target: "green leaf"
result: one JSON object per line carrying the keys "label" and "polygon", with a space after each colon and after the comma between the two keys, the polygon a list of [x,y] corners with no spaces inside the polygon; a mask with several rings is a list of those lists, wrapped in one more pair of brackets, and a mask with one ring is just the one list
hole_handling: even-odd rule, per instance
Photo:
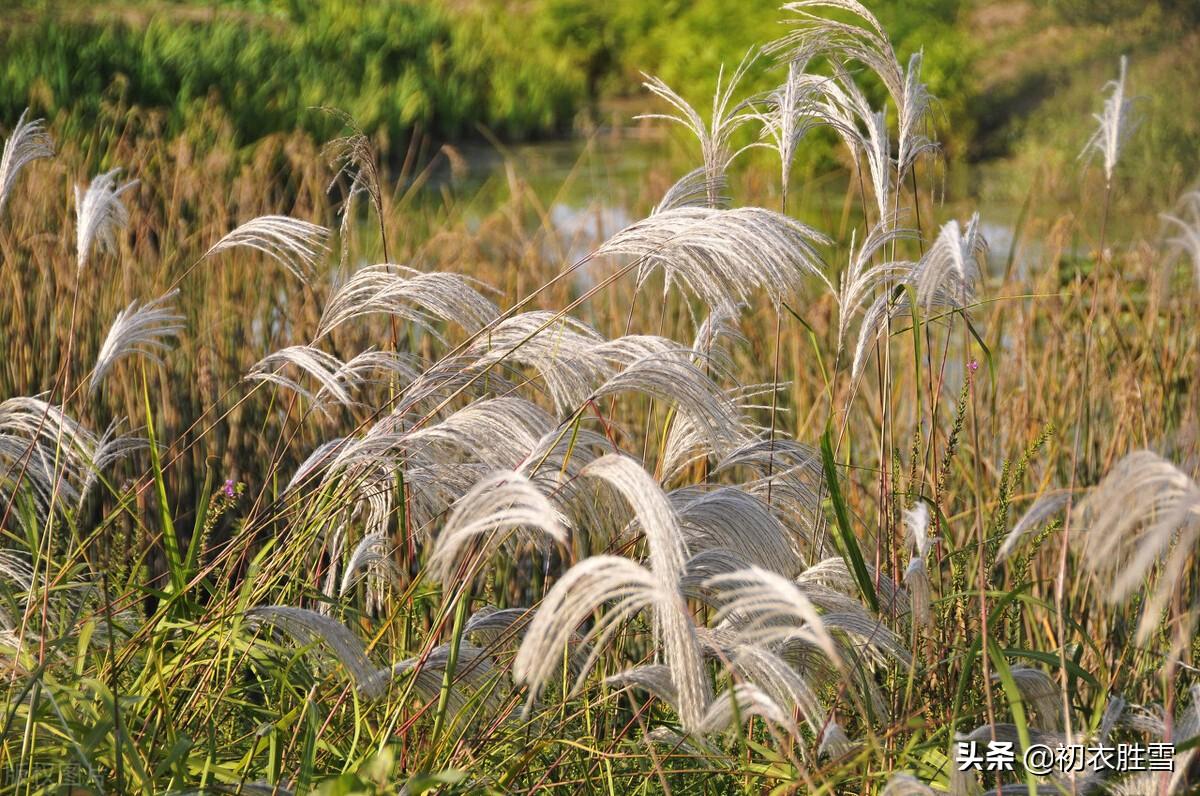
{"label": "green leaf", "polygon": [[822,436],[821,442],[822,464],[840,539],[839,548],[851,571],[865,600],[873,610],[878,610],[878,601],[874,587],[852,529],[848,512],[839,485],[833,451],[831,429],[828,425]]}

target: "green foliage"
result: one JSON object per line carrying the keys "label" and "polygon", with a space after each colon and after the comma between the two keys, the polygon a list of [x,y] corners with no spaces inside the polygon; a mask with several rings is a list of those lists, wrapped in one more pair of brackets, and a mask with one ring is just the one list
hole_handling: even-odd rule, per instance
{"label": "green foliage", "polygon": [[[215,107],[228,120],[241,144],[298,127],[322,138],[333,132],[329,120],[312,108],[329,105],[349,112],[368,132],[386,132],[394,143],[415,126],[446,140],[475,136],[479,124],[508,140],[562,133],[585,107],[609,98],[638,93],[641,71],[658,75],[697,103],[710,93],[719,67],[733,68],[749,51],[783,32],[777,0],[752,0],[734,12],[718,1],[596,4],[582,0],[542,0],[516,7],[487,0],[450,7],[446,2],[384,2],[257,0],[220,3],[202,10],[199,3],[102,5],[91,12],[60,10],[23,16],[0,32],[0,45],[8,56],[0,66],[0,118],[15,118],[27,104],[38,113],[68,113],[80,132],[114,118],[131,106],[165,111],[170,134],[209,125],[204,110]],[[889,4],[883,19],[897,31],[901,56],[926,46],[925,78],[936,95],[957,98],[969,82],[969,51],[955,25],[960,0],[925,0],[916,4]],[[778,81],[777,69],[765,58],[751,72],[744,88],[747,94],[768,90]],[[956,129],[965,103],[944,104],[946,130]]]}
{"label": "green foliage", "polygon": [[459,137],[481,123],[510,138],[557,131],[567,125],[583,91],[562,56],[546,48],[530,51],[511,42],[479,16],[456,19],[433,5],[396,2],[365,4],[330,0],[279,14],[224,8],[198,19],[178,8],[151,14],[144,24],[122,17],[73,18],[48,15],[37,23],[14,26],[0,34],[0,44],[8,55],[0,69],[0,115],[13,119],[29,101],[39,113],[66,111],[86,127],[99,123],[110,105],[166,109],[170,131],[182,132],[211,101],[227,115],[242,143],[298,127],[324,137],[330,122],[311,109],[327,104],[348,111],[367,129],[398,133],[418,127],[444,137]]}

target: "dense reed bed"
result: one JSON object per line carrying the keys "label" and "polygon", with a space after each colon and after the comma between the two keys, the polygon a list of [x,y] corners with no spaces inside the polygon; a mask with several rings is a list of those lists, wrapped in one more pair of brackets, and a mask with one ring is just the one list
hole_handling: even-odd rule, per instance
{"label": "dense reed bed", "polygon": [[[1138,241],[1112,235],[1123,144],[1139,131],[1124,61],[1097,101],[1097,136],[1081,142],[1079,205],[1048,208],[1031,192],[1008,252],[989,252],[980,213],[948,218],[919,55],[901,64],[874,16],[853,0],[805,0],[785,7],[786,35],[751,56],[778,66],[778,90],[745,98],[738,66],[725,71],[710,109],[649,78],[663,117],[696,138],[697,168],[683,175],[647,174],[643,219],[598,241],[576,262],[536,196],[510,171],[510,201],[481,220],[448,190],[441,206],[415,202],[429,169],[389,174],[349,119],[345,137],[320,148],[302,136],[271,138],[249,153],[131,130],[103,151],[53,137],[26,117],[9,133],[0,167],[2,322],[0,629],[6,695],[0,765],[2,792],[227,793],[607,792],[1178,793],[1195,786],[1200,703],[1195,667],[1200,489],[1197,485],[1200,247],[1194,194]],[[959,772],[958,740],[1064,743],[1175,742],[1173,772]],[[830,128],[847,147],[846,208],[839,223],[819,229],[795,218],[806,192],[789,168],[812,128]],[[771,180],[736,169],[746,157],[772,159]]]}

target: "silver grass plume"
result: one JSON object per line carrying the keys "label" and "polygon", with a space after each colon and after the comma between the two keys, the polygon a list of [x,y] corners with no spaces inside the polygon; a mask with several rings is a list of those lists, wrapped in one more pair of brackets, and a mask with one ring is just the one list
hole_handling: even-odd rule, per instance
{"label": "silver grass plume", "polygon": [[832,290],[814,246],[828,244],[827,237],[789,217],[763,208],[747,207],[724,210],[685,206],[662,211],[626,227],[604,242],[596,251],[597,256],[627,255],[638,261],[637,284],[643,284],[655,268],[663,269],[665,291],[678,282],[685,291],[702,299],[710,310],[735,316],[739,307],[750,304],[755,291],[764,291],[776,305],[796,294],[805,278],[814,277]]}
{"label": "silver grass plume", "polygon": [[817,89],[813,83],[804,79],[807,57],[797,56],[789,60],[785,82],[766,96],[764,102],[766,109],[754,115],[762,124],[761,136],[778,155],[780,162],[780,176],[782,189],[786,197],[792,167],[798,145],[808,131],[814,126],[815,106],[814,99]]}
{"label": "silver grass plume", "polygon": [[848,754],[855,746],[838,722],[830,718],[821,734],[817,752],[818,757],[835,760]]}
{"label": "silver grass plume", "polygon": [[[467,721],[471,716],[471,708],[480,711],[498,709],[502,694],[497,689],[504,679],[486,650],[467,643],[459,643],[453,684],[449,694],[447,714],[455,725]],[[451,649],[450,645],[444,644],[433,648],[426,655],[413,657],[376,671],[363,685],[361,690],[375,696],[383,696],[394,680],[413,671],[412,692],[420,700],[426,703],[435,703],[439,698],[445,671],[449,661]]]}
{"label": "silver grass plume", "polygon": [[603,384],[588,399],[592,401],[629,391],[650,395],[673,406],[690,421],[694,430],[705,438],[711,449],[721,458],[746,441],[739,409],[724,391],[700,368],[688,361],[675,356],[650,355],[638,360]]}
{"label": "silver grass plume", "polygon": [[659,78],[645,75],[646,81],[642,84],[654,94],[667,102],[676,113],[642,115],[636,118],[665,119],[682,125],[696,137],[700,144],[709,204],[710,207],[717,207],[720,200],[719,187],[723,184],[725,171],[735,154],[730,154],[730,139],[734,131],[749,119],[749,115],[743,112],[741,106],[733,104],[733,95],[754,59],[748,52],[726,82],[723,65],[719,70],[710,119],[706,123],[691,105]]}
{"label": "silver grass plume", "polygon": [[145,440],[115,434],[115,423],[99,437],[58,407],[36,397],[15,397],[0,403],[0,494],[10,496],[23,486],[30,490],[42,519],[61,508],[56,499],[80,506],[97,480],[99,473],[130,453],[144,446]]}
{"label": "silver grass plume", "polygon": [[[1060,719],[1061,709],[1061,692],[1052,678],[1040,669],[1023,666],[1011,666],[1010,672],[1023,700],[1033,708],[1037,726],[1050,731],[1057,731],[1062,723]],[[998,673],[992,673],[992,681],[998,683],[1000,679]]]}
{"label": "silver grass plume", "polygon": [[541,377],[558,411],[565,413],[576,410],[586,399],[592,387],[609,375],[611,369],[595,349],[605,341],[595,330],[580,321],[548,311],[535,311],[515,315],[505,319],[476,340],[465,353],[476,360],[473,368],[488,369],[501,362],[534,368]]}
{"label": "silver grass plume", "polygon": [[159,355],[170,347],[164,338],[177,337],[184,329],[183,316],[175,313],[169,303],[179,294],[177,288],[156,299],[145,303],[132,302],[116,316],[100,349],[90,379],[89,391],[93,394],[105,376],[115,363],[122,358],[134,355],[142,355],[156,362],[161,362]]}
{"label": "silver grass plume", "polygon": [[315,273],[319,259],[327,249],[324,243],[329,230],[319,225],[282,215],[265,215],[246,222],[224,236],[200,258],[207,259],[218,254],[240,247],[253,249],[273,259],[303,282],[308,283]]}
{"label": "silver grass plume", "polygon": [[360,268],[343,284],[338,287],[325,305],[316,335],[319,339],[350,320],[373,314],[387,314],[418,325],[436,335],[435,322],[442,321],[456,324],[473,333],[496,320],[498,313],[496,306],[481,294],[477,287],[480,283],[463,276],[447,273],[427,273],[392,264],[379,264]]}
{"label": "silver grass plume", "polygon": [[138,184],[136,180],[118,185],[117,176],[120,172],[119,168],[97,175],[84,191],[76,184],[74,191],[75,195],[77,220],[76,241],[77,269],[81,271],[86,267],[93,246],[98,244],[103,251],[112,253],[117,247],[116,232],[128,224],[129,214],[121,199],[123,194]]}
{"label": "silver grass plume", "polygon": [[586,633],[581,646],[590,645],[592,649],[580,667],[577,689],[611,636],[625,620],[647,609],[653,617],[654,638],[669,669],[671,686],[679,696],[674,703],[683,726],[690,731],[702,729],[705,712],[711,701],[711,685],[705,670],[693,620],[679,589],[685,558],[683,540],[674,511],[659,486],[634,460],[612,453],[589,464],[582,474],[604,480],[622,494],[631,506],[648,543],[649,569],[619,556],[603,555],[588,557],[568,570],[549,592],[532,621],[514,662],[514,679],[529,686],[531,703],[557,669],[565,646],[571,642],[579,625],[603,602],[615,603]]}
{"label": "silver grass plume", "polygon": [[736,572],[716,575],[707,582],[707,587],[718,591],[724,603],[714,619],[718,622],[735,616],[737,632],[747,640],[765,644],[784,641],[796,637],[810,641],[818,646],[829,660],[840,668],[844,664],[838,647],[817,609],[802,591],[786,577],[757,567],[750,567]]}
{"label": "silver grass plume", "polygon": [[1197,288],[1200,288],[1200,189],[1186,192],[1180,201],[1181,211],[1177,214],[1162,214],[1163,220],[1178,229],[1178,234],[1167,241],[1175,251],[1184,253],[1190,258],[1194,273]]}
{"label": "silver grass plume", "polygon": [[915,264],[908,262],[886,262],[874,265],[876,255],[888,245],[897,241],[915,238],[915,233],[910,230],[896,228],[896,219],[890,216],[881,219],[873,225],[860,246],[856,244],[855,233],[852,234],[847,268],[839,276],[837,296],[838,308],[838,355],[842,353],[852,320],[860,313],[868,300],[880,289],[912,271]]}
{"label": "silver grass plume", "polygon": [[800,570],[800,561],[788,542],[788,531],[762,498],[730,485],[705,492],[690,487],[670,492],[671,502],[676,508],[687,548],[691,556],[711,549],[726,549],[737,554],[745,561],[788,576],[794,576]]}
{"label": "silver grass plume", "polygon": [[1028,533],[1054,515],[1064,510],[1070,501],[1070,495],[1066,490],[1042,495],[1030,506],[1006,536],[996,555],[996,565],[1006,561]]}
{"label": "silver grass plume", "polygon": [[482,479],[454,504],[446,523],[436,539],[428,564],[435,578],[447,588],[469,546],[474,541],[477,545],[476,560],[482,565],[519,529],[536,529],[541,535],[523,534],[532,544],[544,546],[543,534],[562,546],[568,541],[556,510],[550,502],[525,475],[511,471],[498,471]]}
{"label": "silver grass plume", "polygon": [[1105,100],[1102,112],[1093,115],[1097,123],[1097,128],[1079,155],[1079,159],[1088,159],[1097,154],[1102,157],[1106,183],[1111,185],[1115,169],[1125,143],[1136,127],[1137,123],[1132,114],[1133,99],[1126,97],[1126,88],[1127,56],[1122,55],[1120,59],[1120,69],[1118,78],[1107,83],[1104,88],[1110,92]]}
{"label": "silver grass plume", "polygon": [[22,169],[31,162],[38,159],[52,157],[54,153],[53,141],[46,131],[43,120],[39,119],[27,122],[28,108],[20,116],[14,129],[6,141],[0,160],[0,215],[2,215],[10,194]]}
{"label": "silver grass plume", "polygon": [[[801,0],[783,6],[784,10],[794,15],[792,32],[764,48],[767,53],[789,52],[789,57],[807,59],[819,54],[830,56],[835,62],[840,58],[854,59],[874,71],[886,88],[897,110],[897,144],[896,175],[898,183],[913,165],[920,154],[936,148],[936,144],[919,132],[923,122],[930,112],[931,98],[920,76],[923,57],[921,51],[912,55],[903,69],[881,24],[866,6],[856,0]],[[850,13],[866,24],[847,23],[826,18],[815,12],[820,10]]]}
{"label": "silver grass plume", "polygon": [[720,474],[743,468],[750,470],[753,475],[739,479],[742,489],[765,498],[769,488],[772,508],[789,529],[789,540],[798,557],[804,560],[824,557],[825,552],[822,531],[824,519],[820,506],[823,477],[819,454],[815,449],[793,440],[762,439],[748,442],[720,459],[713,474]]}
{"label": "silver grass plume", "polygon": [[341,581],[338,593],[344,596],[363,576],[367,578],[366,605],[368,612],[378,612],[382,607],[382,583],[389,582],[398,588],[401,584],[401,572],[391,556],[391,547],[384,532],[375,531],[364,535],[351,553]]}
{"label": "silver grass plume", "polygon": [[924,502],[918,501],[913,508],[904,512],[903,519],[912,554],[909,564],[904,575],[904,579],[911,595],[913,623],[925,627],[932,627],[932,614],[931,610],[932,594],[931,584],[926,565],[926,558],[935,539],[929,535],[930,520],[928,507]]}
{"label": "silver grass plume", "polygon": [[943,225],[935,241],[926,254],[918,263],[913,273],[918,302],[926,307],[932,306],[939,295],[947,294],[956,299],[960,307],[965,306],[972,298],[975,285],[981,277],[981,269],[989,246],[980,229],[980,218],[977,212],[971,216],[964,230],[955,219]]}
{"label": "silver grass plume", "polygon": [[[755,716],[761,717],[771,725],[782,729],[796,738],[801,734],[790,714],[785,710],[763,690],[750,683],[739,683],[722,693],[709,703],[698,722],[691,726],[683,727],[692,735],[698,737],[728,732],[734,727],[735,718],[744,722]],[[623,671],[606,679],[606,684],[620,688],[641,688],[680,713],[682,706],[668,667],[661,665],[647,665]]]}
{"label": "silver grass plume", "polygon": [[[245,378],[249,381],[263,381],[275,384],[298,393],[320,408],[330,401],[348,407],[354,404],[349,389],[357,383],[357,368],[351,368],[329,353],[308,345],[297,345],[284,348],[267,355],[254,364]],[[284,375],[283,371],[289,364],[314,379],[321,386],[315,392],[307,389],[297,381]]]}
{"label": "silver grass plume", "polygon": [[[341,208],[343,239],[349,227],[349,222],[353,215],[353,200],[359,193],[366,193],[378,218],[382,219],[384,215],[382,199],[382,180],[375,151],[369,139],[354,119],[348,113],[332,108],[322,108],[351,130],[351,134],[328,141],[322,149],[322,153],[337,170],[326,189],[328,193],[342,176],[349,176],[350,184],[345,201]],[[343,252],[348,251],[343,240]]]}
{"label": "silver grass plume", "polygon": [[1150,451],[1137,451],[1120,460],[1092,491],[1072,509],[1072,523],[1081,531],[1074,535],[1082,563],[1104,583],[1105,598],[1112,604],[1120,604],[1141,588],[1157,565],[1159,569],[1156,586],[1143,607],[1137,634],[1138,643],[1143,643],[1157,626],[1162,612],[1186,575],[1189,564],[1195,567],[1195,551],[1200,540],[1200,485],[1171,463]]}
{"label": "silver grass plume", "polygon": [[[727,207],[728,202],[723,193],[727,185],[723,173],[715,186],[710,183],[706,169],[702,165],[687,173],[669,187],[651,213],[653,215],[676,208],[692,206]],[[716,197],[715,204],[712,197]]]}
{"label": "silver grass plume", "polygon": [[[964,230],[955,219],[943,225],[935,242],[921,259],[905,274],[902,267],[896,284],[913,287],[918,305],[927,311],[937,308],[965,311],[974,297],[976,283],[980,280],[988,246],[980,230],[979,215],[975,212]],[[872,345],[885,330],[885,319],[910,310],[908,293],[892,293],[881,294],[866,312],[860,327],[852,368],[852,378],[857,379],[866,363]]]}
{"label": "silver grass plume", "polygon": [[340,621],[312,610],[291,606],[276,605],[255,607],[248,610],[245,615],[250,625],[271,624],[304,645],[323,644],[332,655],[349,673],[356,687],[370,696],[376,696],[381,692],[373,683],[377,670],[368,657],[363,642]]}

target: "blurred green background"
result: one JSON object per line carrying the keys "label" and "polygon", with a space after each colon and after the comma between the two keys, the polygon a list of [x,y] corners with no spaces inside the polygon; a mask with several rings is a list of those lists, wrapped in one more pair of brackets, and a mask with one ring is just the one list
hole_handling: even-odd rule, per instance
{"label": "blurred green background", "polygon": [[[565,0],[284,0],[47,2],[0,0],[0,127],[7,129],[27,104],[69,135],[126,133],[132,117],[160,132],[198,138],[228,133],[239,146],[297,127],[325,139],[340,126],[314,106],[334,106],[351,114],[395,160],[401,158],[414,129],[443,143],[492,137],[507,141],[557,137],[624,123],[649,105],[640,73],[656,74],[701,107],[721,64],[733,67],[749,49],[784,32],[778,0],[664,0],[660,2]],[[1131,56],[1131,83],[1147,125],[1127,158],[1135,164],[1172,164],[1168,181],[1190,180],[1200,166],[1200,114],[1193,87],[1200,84],[1200,2],[1193,0],[869,0],[904,58],[920,47],[925,53],[924,77],[940,101],[937,116],[938,136],[952,159],[1023,159],[1033,166],[1078,150],[1088,133],[1102,83],[1114,76],[1121,52]],[[778,83],[778,68],[765,61],[752,70],[746,93]],[[804,156],[826,156],[818,141]]]}

